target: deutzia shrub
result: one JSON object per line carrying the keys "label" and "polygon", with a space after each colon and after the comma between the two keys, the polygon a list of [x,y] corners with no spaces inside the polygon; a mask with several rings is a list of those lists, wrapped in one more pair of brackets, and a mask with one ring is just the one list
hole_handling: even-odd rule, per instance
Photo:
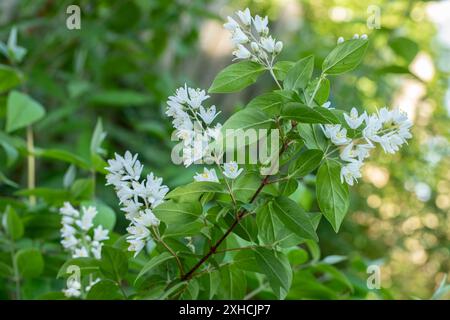
{"label": "deutzia shrub", "polygon": [[[170,190],[152,172],[143,178],[143,164],[129,151],[108,161],[106,180],[115,189],[120,207],[129,223],[126,236],[118,238],[113,246],[104,246],[100,263],[95,259],[79,258],[71,263],[92,267],[102,280],[93,286],[88,295],[92,297],[108,292],[111,298],[182,299],[240,299],[253,296],[246,281],[256,281],[273,297],[281,299],[288,297],[293,280],[293,271],[298,265],[294,257],[300,253],[300,244],[317,253],[319,238],[316,231],[319,223],[329,223],[337,233],[349,208],[350,195],[349,188],[361,175],[361,168],[370,151],[378,145],[388,154],[396,153],[411,136],[409,119],[398,109],[382,108],[373,113],[353,108],[348,112],[333,108],[328,100],[334,76],[353,70],[361,63],[369,43],[368,36],[356,36],[348,40],[341,39],[325,58],[321,66],[316,65],[312,55],[293,61],[275,61],[282,49],[282,44],[269,34],[267,17],[254,16],[247,10],[237,12],[235,18],[229,17],[224,27],[232,33],[232,41],[236,47],[233,60],[239,60],[218,73],[208,90],[191,88],[185,84],[168,98],[166,114],[172,122],[182,152],[181,161],[185,166],[208,164],[197,171],[192,182]],[[214,148],[230,130],[245,130],[276,133],[276,142],[266,146],[277,159],[270,166],[264,161],[255,162],[225,158],[223,150]],[[213,124],[221,110],[215,106],[207,106],[207,99],[213,94],[238,92],[256,82],[266,72],[273,78],[273,89],[255,97],[222,124]],[[298,201],[297,191],[305,181],[316,186],[316,198],[311,208],[305,209]],[[303,266],[315,280],[318,262],[317,258]],[[66,205],[67,225],[72,225],[78,214]],[[68,228],[65,238],[65,246],[74,247],[76,242]],[[77,296],[80,286],[76,282],[66,290],[68,295]],[[76,256],[85,256],[85,251],[79,251]],[[243,141],[247,148],[251,143]],[[81,226],[90,224],[80,221]]]}

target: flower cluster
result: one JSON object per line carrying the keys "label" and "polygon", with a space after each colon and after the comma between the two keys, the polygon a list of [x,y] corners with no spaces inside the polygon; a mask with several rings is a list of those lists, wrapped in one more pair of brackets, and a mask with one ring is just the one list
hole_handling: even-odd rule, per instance
{"label": "flower cluster", "polygon": [[186,85],[177,89],[175,95],[169,97],[167,102],[168,106],[166,112],[167,116],[172,117],[175,130],[176,137],[182,140],[183,144],[183,162],[186,167],[197,161],[211,156],[211,151],[209,147],[211,142],[218,139],[221,133],[221,124],[212,125],[212,123],[219,113],[214,105],[208,108],[202,105],[205,100],[210,97],[206,94],[204,90],[190,88]]}
{"label": "flower cluster", "polygon": [[[223,164],[223,169],[222,174],[229,179],[233,180],[237,178],[241,173],[243,170],[243,168],[239,168],[237,163],[233,161]],[[197,181],[202,181],[219,182],[215,169],[209,169],[205,167],[203,173],[198,173],[194,176],[194,180]]]}
{"label": "flower cluster", "polygon": [[[73,297],[80,297],[82,294],[83,289],[80,281],[74,278],[69,278],[67,282],[67,288],[62,290],[66,297],[70,298]],[[84,292],[88,292],[94,285],[100,281],[100,278],[93,279],[91,276],[89,279],[89,284],[84,288]]]}
{"label": "flower cluster", "polygon": [[[59,211],[62,216],[61,243],[65,249],[71,253],[72,258],[91,257],[97,259],[101,259],[101,252],[103,245],[103,241],[109,239],[109,230],[105,229],[100,225],[94,228],[93,220],[98,213],[97,209],[92,206],[86,207],[82,206],[81,211],[74,208],[69,202],[65,202],[63,206]],[[67,284],[67,288],[62,290],[66,297],[80,297],[83,289],[80,280],[70,278]],[[89,278],[89,285],[85,287],[85,292],[89,291],[95,283],[101,280]]]}
{"label": "flower cluster", "polygon": [[169,190],[167,186],[162,185],[162,179],[154,176],[153,173],[148,174],[141,182],[141,175],[143,167],[137,158],[137,154],[133,156],[128,150],[123,157],[115,153],[115,159],[108,160],[109,167],[104,168],[110,173],[106,175],[107,185],[113,185],[115,189],[121,205],[121,210],[125,212],[125,217],[131,222],[127,230],[129,234],[127,238],[129,245],[128,251],[135,251],[135,256],[139,253],[152,238],[150,228],[158,227],[160,223],[159,219],[155,216],[152,210],[163,202],[165,196]]}
{"label": "flower cluster", "polygon": [[237,20],[227,16],[228,22],[224,24],[224,27],[232,33],[232,43],[236,46],[236,50],[233,53],[236,59],[249,59],[255,62],[257,62],[267,67],[272,67],[275,58],[281,51],[283,47],[283,43],[281,41],[277,41],[269,35],[268,20],[267,15],[263,18],[258,15],[252,17],[249,9],[248,8],[242,11],[235,12],[239,19]]}
{"label": "flower cluster", "polygon": [[[355,35],[351,38],[354,39],[358,39],[367,40],[368,38],[367,34],[362,34],[361,36],[358,34],[353,34]],[[346,40],[342,37],[339,37],[337,41],[337,44],[339,44],[345,41]]]}
{"label": "flower cluster", "polygon": [[103,245],[103,241],[109,239],[109,230],[105,229],[100,225],[94,228],[93,220],[98,213],[96,208],[92,206],[81,208],[81,212],[73,207],[70,203],[65,202],[63,207],[59,209],[62,216],[62,222],[61,235],[62,239],[61,243],[65,249],[69,251],[73,258],[84,257],[93,257],[97,259],[101,259],[101,250]]}
{"label": "flower cluster", "polygon": [[361,177],[361,167],[365,158],[367,158],[371,149],[375,147],[375,143],[378,143],[386,153],[395,153],[406,140],[411,138],[410,128],[412,124],[408,119],[406,115],[398,109],[390,110],[383,108],[376,113],[369,115],[365,112],[359,115],[356,108],[352,108],[350,114],[344,113],[345,120],[349,128],[356,130],[357,134],[354,140],[348,137],[346,128],[340,125],[326,125],[321,127],[326,137],[330,139],[332,143],[340,148],[340,159],[345,163],[341,169],[341,181],[353,185],[354,181]]}

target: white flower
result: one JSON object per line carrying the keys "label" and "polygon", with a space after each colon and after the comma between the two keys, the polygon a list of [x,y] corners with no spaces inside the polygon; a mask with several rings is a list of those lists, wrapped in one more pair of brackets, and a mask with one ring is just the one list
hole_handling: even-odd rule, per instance
{"label": "white flower", "polygon": [[141,239],[128,238],[127,241],[129,244],[128,251],[133,251],[135,252],[134,257],[136,257],[145,246],[146,242]]}
{"label": "white flower", "polygon": [[150,232],[148,228],[147,228],[143,225],[136,223],[134,224],[132,224],[126,229],[129,234],[131,234],[127,237],[130,239],[137,239],[141,240],[146,239],[149,235],[150,237]]}
{"label": "white flower", "polygon": [[236,29],[233,34],[232,37],[232,42],[237,45],[238,44],[243,44],[249,42],[249,39],[245,33],[240,29]]}
{"label": "white flower", "polygon": [[194,175],[194,180],[199,182],[200,181],[219,182],[216,173],[214,169],[207,169],[205,166],[203,173],[196,173],[195,177]]}
{"label": "white flower", "polygon": [[67,289],[63,289],[63,294],[64,292],[65,296],[69,298],[74,297],[79,297],[81,294],[81,284],[80,282],[73,279],[72,279],[67,282],[68,287]]}
{"label": "white flower", "polygon": [[234,20],[233,18],[228,16],[227,18],[228,22],[223,25],[225,29],[229,30],[229,31],[233,32],[237,29],[240,28],[239,23]]}
{"label": "white flower", "polygon": [[203,102],[204,101],[209,98],[209,95],[206,95],[206,94],[205,90],[198,89],[188,88],[189,96],[189,104],[192,108],[197,109]]}
{"label": "white flower", "polygon": [[94,218],[97,214],[97,210],[94,206],[92,206],[86,207],[82,207],[83,213],[83,214],[80,220],[76,221],[76,223],[81,229],[86,231],[92,228],[93,224],[93,220]]}
{"label": "white flower", "polygon": [[256,31],[260,34],[267,34],[268,30],[268,17],[266,16],[263,18],[258,15],[257,14],[253,20],[253,24],[255,28]]}
{"label": "white flower", "polygon": [[344,42],[344,38],[343,37],[339,37],[337,41],[337,44],[343,43]]}
{"label": "white flower", "polygon": [[221,134],[221,130],[222,126],[221,124],[217,124],[214,128],[208,128],[206,132],[208,136],[214,139],[215,140],[219,139],[219,138]]}
{"label": "white flower", "polygon": [[89,255],[87,249],[84,247],[79,247],[81,248],[76,248],[74,251],[73,257],[75,258],[84,257],[88,257]]}
{"label": "white flower", "polygon": [[382,125],[382,123],[378,117],[374,114],[370,115],[365,118],[366,126],[363,130],[362,134],[364,138],[375,141],[378,137],[377,134],[380,129],[381,129]]}
{"label": "white flower", "polygon": [[374,148],[374,145],[372,144],[358,144],[356,147],[356,154],[359,161],[362,161],[369,156],[370,149]]}
{"label": "white flower", "polygon": [[153,226],[159,226],[160,222],[160,221],[154,214],[150,209],[145,209],[143,213],[142,211],[138,217],[134,219],[138,224],[148,227]]}
{"label": "white flower", "polygon": [[250,58],[252,54],[251,53],[249,50],[242,45],[240,44],[237,45],[237,50],[234,50],[232,54],[237,58],[234,59],[246,59]]}
{"label": "white flower", "polygon": [[243,170],[243,168],[239,169],[237,163],[233,161],[224,164],[224,169],[223,173],[227,178],[232,179],[236,179],[240,174]]}
{"label": "white flower", "polygon": [[272,53],[275,51],[275,40],[270,36],[268,37],[263,37],[260,39],[261,43],[261,45],[267,52]]}
{"label": "white flower", "polygon": [[109,239],[108,233],[109,235],[109,231],[108,229],[104,229],[102,225],[98,225],[94,230],[94,240],[97,241],[103,241]]}
{"label": "white flower", "polygon": [[355,129],[357,129],[363,122],[367,116],[367,115],[365,112],[358,116],[358,112],[356,108],[352,108],[350,114],[344,113],[344,117],[346,121],[350,128]]}
{"label": "white flower", "polygon": [[213,104],[207,111],[202,105],[199,110],[199,115],[202,120],[208,125],[210,125],[220,112],[217,112],[216,114],[216,108]]}
{"label": "white flower", "polygon": [[278,54],[282,51],[283,47],[283,43],[281,41],[277,41],[275,45],[274,52],[274,53]]}
{"label": "white flower", "polygon": [[62,246],[66,249],[70,249],[75,247],[79,244],[79,240],[73,235],[67,237],[66,238],[65,236],[61,242]]}
{"label": "white flower", "polygon": [[73,217],[79,217],[79,211],[73,208],[73,206],[68,202],[64,202],[63,207],[59,210],[61,214],[66,216]]}
{"label": "white flower", "polygon": [[341,168],[341,170],[340,175],[342,184],[344,181],[348,184],[352,186],[353,186],[354,181],[358,181],[356,179],[361,177],[360,169],[362,165],[362,163],[358,161],[354,161],[347,164]]}
{"label": "white flower", "polygon": [[331,103],[332,102],[328,101],[326,102],[320,106],[329,110],[332,110],[336,108],[331,107]]}
{"label": "white flower", "polygon": [[354,150],[354,145],[352,141],[351,143],[346,146],[345,147],[341,152],[340,154],[340,158],[345,161],[352,162],[350,161],[354,161],[354,159],[357,155],[357,153],[355,149]]}
{"label": "white flower", "polygon": [[360,38],[360,39],[367,40],[368,38],[367,34],[362,34]]}
{"label": "white flower", "polygon": [[249,9],[247,8],[243,11],[238,11],[237,14],[241,21],[245,26],[250,26],[252,18],[251,19],[251,14]]}
{"label": "white flower", "polygon": [[352,39],[359,39],[359,34],[354,34]]}
{"label": "white flower", "polygon": [[91,247],[91,252],[96,259],[101,259],[101,252],[103,244],[99,244],[99,245]]}
{"label": "white flower", "polygon": [[344,145],[350,142],[350,140],[346,135],[347,132],[345,128],[341,128],[341,125],[326,125],[321,127],[326,137],[330,138],[333,144],[338,145]]}

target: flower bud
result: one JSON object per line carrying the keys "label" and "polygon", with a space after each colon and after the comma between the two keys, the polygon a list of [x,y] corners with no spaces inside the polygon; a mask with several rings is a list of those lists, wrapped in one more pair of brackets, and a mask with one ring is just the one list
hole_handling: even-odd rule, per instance
{"label": "flower bud", "polygon": [[283,43],[280,41],[278,41],[277,43],[276,41],[275,48],[274,52],[277,54],[278,54],[282,51],[283,47]]}

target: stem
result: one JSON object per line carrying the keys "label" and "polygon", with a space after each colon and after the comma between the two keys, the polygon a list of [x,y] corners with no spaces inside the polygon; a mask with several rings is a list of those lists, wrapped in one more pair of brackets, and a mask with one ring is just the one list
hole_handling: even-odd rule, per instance
{"label": "stem", "polygon": [[244,300],[248,300],[252,298],[259,293],[267,288],[268,288],[269,284],[268,283],[264,283],[259,286],[259,287],[247,294],[244,298]]}
{"label": "stem", "polygon": [[[244,207],[236,216],[236,217],[232,224],[226,231],[222,236],[209,250],[185,275],[181,277],[182,282],[183,281],[191,279],[194,274],[210,257],[212,255],[216,253],[218,248],[227,237],[231,234],[235,227],[239,224],[240,220],[244,217],[247,211]],[[260,185],[253,195],[249,203],[253,203],[264,187],[268,182],[270,175],[266,175],[262,181]],[[280,157],[287,148],[289,144],[288,142],[285,142],[279,153]]]}
{"label": "stem", "polygon": [[11,242],[11,251],[10,249],[12,263],[14,275],[14,277],[13,279],[15,283],[15,296],[16,300],[20,300],[21,298],[20,278],[20,277],[16,261],[15,256],[15,245],[12,239]]}
{"label": "stem", "polygon": [[326,76],[322,73],[312,94],[310,98],[309,100],[308,98],[307,105],[310,106],[315,97],[320,87],[320,85],[322,81],[325,77]]}
{"label": "stem", "polygon": [[153,230],[158,240],[169,252],[176,260],[176,262],[180,271],[181,276],[183,277],[184,275],[184,270],[181,262],[178,256],[177,255],[170,246],[166,244],[164,240],[160,237],[159,232],[156,227],[153,227]]}
{"label": "stem", "polygon": [[282,91],[282,87],[281,85],[277,79],[273,71],[273,68],[271,67],[270,66],[269,71],[272,77],[276,83],[280,90],[281,89]]}
{"label": "stem", "polygon": [[[35,164],[34,145],[33,130],[31,125],[30,124],[27,128],[27,146],[28,158],[27,156],[28,162],[28,189],[32,190],[33,189],[35,188]],[[36,198],[33,194],[29,196],[29,201],[31,205],[35,205],[36,203]]]}

